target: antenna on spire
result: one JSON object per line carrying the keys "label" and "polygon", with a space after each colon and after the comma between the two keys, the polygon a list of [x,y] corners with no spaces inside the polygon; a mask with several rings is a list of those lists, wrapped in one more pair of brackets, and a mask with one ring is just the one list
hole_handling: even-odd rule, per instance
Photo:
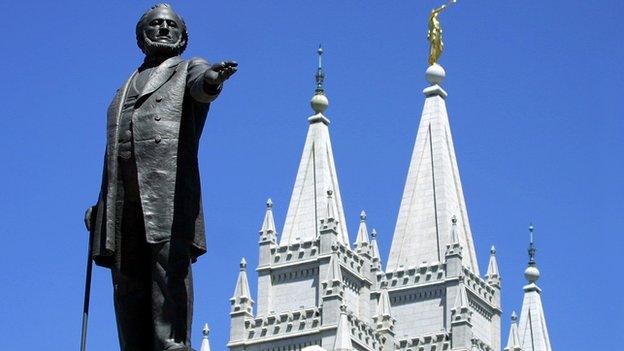
{"label": "antenna on spire", "polygon": [[318,57],[318,65],[317,72],[315,76],[317,85],[316,90],[315,89],[316,94],[323,94],[324,92],[323,84],[325,76],[322,66],[322,58],[323,52],[324,52],[321,44],[319,44],[319,47],[317,51]]}
{"label": "antenna on spire", "polygon": [[530,238],[530,242],[528,251],[529,257],[529,266],[533,267],[536,266],[535,256],[536,250],[536,248],[534,242],[534,236],[533,238],[535,226],[531,223],[528,228],[529,230]]}

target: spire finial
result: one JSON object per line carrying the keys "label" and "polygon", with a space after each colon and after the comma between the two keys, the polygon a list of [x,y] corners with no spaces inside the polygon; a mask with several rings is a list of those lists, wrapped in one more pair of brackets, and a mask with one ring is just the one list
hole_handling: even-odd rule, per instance
{"label": "spire finial", "polygon": [[492,245],[490,251],[491,255],[495,255],[496,253],[496,249],[494,245]]}
{"label": "spire finial", "polygon": [[270,209],[273,207],[273,203],[271,198],[269,198],[266,203],[266,207]]}
{"label": "spire finial", "polygon": [[247,263],[245,258],[243,257],[240,262],[240,270],[242,271],[246,270]]}
{"label": "spire finial", "polygon": [[210,331],[207,323],[205,323],[205,324],[202,331],[204,338],[205,339],[207,339],[209,335],[209,331]]}
{"label": "spire finial", "polygon": [[535,256],[536,249],[534,243],[534,230],[535,228],[533,224],[531,223],[528,228],[530,236],[530,242],[528,251],[529,255],[529,266],[533,267],[536,265]]}
{"label": "spire finial", "polygon": [[371,233],[371,237],[374,239],[376,239],[378,234],[375,228],[373,228]]}
{"label": "spire finial", "polygon": [[312,98],[310,103],[313,110],[316,114],[322,113],[328,108],[329,102],[327,98],[324,93],[324,89],[323,85],[325,77],[325,74],[322,65],[322,61],[323,49],[320,44],[317,51],[318,57],[318,66],[317,71],[315,76],[316,80],[316,85],[315,94]]}
{"label": "spire finial", "polygon": [[360,214],[360,218],[361,222],[366,221],[367,215],[365,211],[363,209]]}
{"label": "spire finial", "polygon": [[317,51],[318,57],[318,66],[316,76],[316,81],[317,85],[316,90],[316,94],[323,94],[324,92],[323,84],[325,76],[322,66],[322,58],[323,52],[324,52],[321,44],[319,44],[319,47]]}
{"label": "spire finial", "polygon": [[540,275],[536,262],[535,258],[536,248],[534,242],[534,238],[533,236],[535,227],[532,223],[529,225],[530,241],[528,250],[529,258],[528,266],[524,273],[525,277],[529,283],[535,283],[539,279]]}
{"label": "spire finial", "polygon": [[512,323],[516,323],[518,319],[515,309],[513,312],[512,310],[511,319]]}

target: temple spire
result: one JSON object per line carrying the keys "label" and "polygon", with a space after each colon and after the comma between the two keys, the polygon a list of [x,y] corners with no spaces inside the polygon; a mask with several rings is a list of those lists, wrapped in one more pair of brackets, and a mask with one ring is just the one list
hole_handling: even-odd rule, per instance
{"label": "temple spire", "polygon": [[209,331],[208,324],[205,324],[202,331],[203,337],[203,338],[201,346],[200,351],[210,351],[209,336]]}
{"label": "temple spire", "polygon": [[496,254],[496,249],[492,244],[490,251],[490,258],[488,263],[488,267],[486,277],[488,284],[495,286],[500,287],[500,274],[497,261]]}
{"label": "temple spire", "polygon": [[251,295],[247,276],[246,271],[247,263],[245,259],[246,258],[242,258],[240,264],[240,269],[234,293],[232,299],[239,303],[244,303],[247,301],[251,301]]}
{"label": "temple spire", "polygon": [[381,291],[378,304],[377,306],[376,315],[378,317],[392,317],[390,300],[387,288],[382,288]]}
{"label": "temple spire", "polygon": [[336,351],[352,351],[353,349],[350,332],[350,328],[349,324],[345,305],[340,306],[340,314],[339,323],[337,328],[336,337],[333,350]]}
{"label": "temple spire", "polygon": [[366,248],[370,245],[369,235],[366,223],[367,216],[365,211],[361,211],[360,218],[360,222],[357,236],[356,240],[355,245],[358,250],[362,250]]}
{"label": "temple spire", "polygon": [[509,335],[507,345],[504,349],[504,351],[520,351],[522,350],[518,333],[518,318],[514,310],[511,317],[511,323]]}
{"label": "temple spire", "polygon": [[371,232],[371,254],[372,258],[381,261],[381,258],[378,244],[377,240],[378,234],[377,230],[374,227]]}
{"label": "temple spire", "polygon": [[529,228],[530,241],[528,250],[529,258],[528,266],[525,271],[524,274],[528,284],[524,286],[524,292],[523,303],[518,326],[518,334],[520,339],[520,343],[523,351],[552,351],[547,328],[546,321],[541,299],[541,290],[536,283],[540,277],[540,271],[538,270],[535,258],[536,248],[534,241],[534,231],[535,227],[531,224]]}
{"label": "temple spire", "polygon": [[[324,88],[325,75],[322,65],[322,59],[323,49],[318,48],[319,64],[316,75],[316,90],[310,102],[314,114],[308,118],[309,127],[304,147],[280,240],[280,245],[289,245],[294,243],[315,240],[319,234],[319,221],[325,216],[328,205],[334,206],[334,218],[337,223],[338,241],[349,248],[348,235],[330,136],[328,126],[331,121],[323,114],[329,105]],[[331,200],[325,195],[328,190],[334,191]],[[330,205],[329,201],[334,201]]]}
{"label": "temple spire", "polygon": [[269,198],[266,203],[266,209],[264,219],[260,230],[260,234],[264,236],[270,237],[275,236],[277,232],[276,229],[273,213],[273,201]]}
{"label": "temple spire", "polygon": [[480,275],[462,187],[445,101],[447,94],[440,85],[446,74],[441,65],[435,64],[426,69],[426,78],[430,85],[424,90],[425,100],[396,224],[386,271],[397,271],[402,267],[417,266],[425,262],[433,263],[442,261],[447,247],[452,241],[449,217],[457,216],[455,233],[463,250],[463,264],[474,273]]}

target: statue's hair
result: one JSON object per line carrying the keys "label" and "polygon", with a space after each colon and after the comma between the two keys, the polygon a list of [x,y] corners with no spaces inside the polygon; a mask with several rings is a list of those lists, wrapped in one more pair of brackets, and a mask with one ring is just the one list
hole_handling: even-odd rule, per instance
{"label": "statue's hair", "polygon": [[160,3],[153,6],[143,14],[137,23],[136,28],[136,36],[137,44],[142,51],[145,52],[144,45],[144,40],[142,30],[145,21],[149,13],[159,8],[167,8],[176,14],[180,21],[180,28],[182,33],[181,39],[184,44],[180,46],[179,50],[179,54],[184,52],[188,44],[188,32],[186,24],[183,18],[179,14],[175,12],[170,4],[164,3]]}

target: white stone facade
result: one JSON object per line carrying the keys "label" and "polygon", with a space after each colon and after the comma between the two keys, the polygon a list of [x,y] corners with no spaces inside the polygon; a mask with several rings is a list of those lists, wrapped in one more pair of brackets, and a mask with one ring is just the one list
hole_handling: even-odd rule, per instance
{"label": "white stone facade", "polygon": [[[316,114],[309,118],[310,126],[284,226],[284,232],[279,241],[270,200],[260,232],[257,305],[249,295],[246,264],[242,263],[235,293],[232,299],[230,340],[228,346],[231,351],[333,350],[338,351],[353,350],[380,351],[501,350],[501,279],[493,246],[486,277],[480,276],[446,110],[446,92],[438,85],[445,76],[440,66],[428,74],[431,86],[425,89],[425,102],[386,271],[382,271],[382,261],[376,241],[376,233],[368,233],[366,215],[362,213],[354,248],[350,248],[329,133],[329,121],[323,113],[329,104],[321,85],[324,75],[319,67],[320,84],[311,103]],[[506,350],[542,351],[549,348],[522,348],[527,317],[523,306],[523,313]],[[525,298],[526,309],[543,320],[539,290],[532,289]]]}

